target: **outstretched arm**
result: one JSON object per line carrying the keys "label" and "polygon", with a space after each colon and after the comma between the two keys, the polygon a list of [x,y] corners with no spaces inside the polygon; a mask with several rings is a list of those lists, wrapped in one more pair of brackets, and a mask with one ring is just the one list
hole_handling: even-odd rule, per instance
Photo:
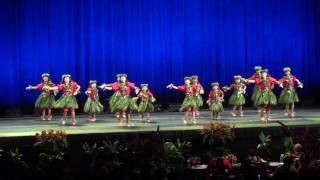
{"label": "outstretched arm", "polygon": [[112,85],[110,84],[103,83],[102,85],[98,86],[100,89],[105,90],[112,90]]}
{"label": "outstretched arm", "polygon": [[105,90],[108,88],[111,88],[111,85],[109,84],[103,83],[102,85],[98,86],[100,89]]}
{"label": "outstretched arm", "polygon": [[231,88],[227,86],[225,86],[221,88],[224,90],[222,91],[226,92],[230,90]]}
{"label": "outstretched arm", "polygon": [[226,92],[234,88],[235,85],[234,84],[230,84],[232,85],[222,87],[223,91]]}
{"label": "outstretched arm", "polygon": [[172,89],[178,89],[178,87],[171,83],[172,84],[170,84],[165,88]]}
{"label": "outstretched arm", "polygon": [[178,89],[178,87],[174,85],[171,87],[174,89]]}
{"label": "outstretched arm", "polygon": [[244,82],[250,84],[255,83],[257,81],[248,79],[243,79]]}
{"label": "outstretched arm", "polygon": [[34,90],[39,89],[37,88],[39,87],[30,85],[26,87],[26,90]]}

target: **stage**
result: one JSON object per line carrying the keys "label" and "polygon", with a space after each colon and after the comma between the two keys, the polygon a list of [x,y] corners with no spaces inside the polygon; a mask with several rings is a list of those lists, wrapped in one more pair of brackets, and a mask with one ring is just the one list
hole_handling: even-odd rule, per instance
{"label": "stage", "polygon": [[[81,114],[77,115],[78,122],[77,126],[72,126],[69,120],[66,125],[61,125],[61,116],[54,116],[52,121],[41,121],[39,117],[29,116],[10,118],[0,118],[0,138],[11,137],[24,137],[33,136],[38,132],[51,129],[58,130],[64,130],[69,135],[103,134],[108,134],[113,133],[121,134],[134,132],[141,133],[156,132],[159,124],[159,131],[193,131],[202,129],[203,124],[210,122],[210,112],[206,111],[201,111],[201,115],[199,117],[196,125],[191,124],[185,125],[182,122],[182,118],[183,114],[178,112],[168,112],[152,113],[152,123],[141,122],[138,114],[133,114],[132,126],[129,127],[125,126],[120,126],[113,114],[101,114],[97,116],[97,122],[89,122],[86,114]],[[256,128],[258,129],[268,127],[276,127],[281,125],[276,121],[280,121],[289,127],[314,126],[320,126],[320,109],[297,109],[295,118],[283,117],[283,110],[272,110],[272,121],[267,124],[258,120],[258,113],[254,110],[244,110],[244,117],[231,117],[229,109],[221,114],[220,122],[230,124],[234,124],[237,129],[252,129]]]}

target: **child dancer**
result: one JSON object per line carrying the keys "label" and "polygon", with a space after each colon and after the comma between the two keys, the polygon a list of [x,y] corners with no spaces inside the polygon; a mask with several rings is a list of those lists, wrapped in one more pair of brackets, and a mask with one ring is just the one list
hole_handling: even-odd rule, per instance
{"label": "child dancer", "polygon": [[61,84],[57,85],[59,86],[48,88],[51,90],[59,90],[63,92],[63,94],[54,104],[54,108],[63,109],[63,112],[62,125],[65,125],[66,123],[67,117],[67,113],[70,112],[71,114],[72,121],[72,125],[76,126],[77,120],[76,122],[75,110],[78,109],[78,105],[77,100],[75,96],[79,93],[80,87],[77,83],[72,81],[71,77],[72,76],[68,74],[64,74],[63,76],[62,74],[62,79]]}
{"label": "child dancer", "polygon": [[[55,103],[54,95],[56,95],[56,90],[54,93],[50,93],[52,92],[46,88],[49,87],[53,87],[56,85],[50,81],[50,74],[46,73],[43,73],[42,76],[42,82],[37,85],[38,86],[33,86],[29,85],[26,89],[27,90],[41,90],[42,92],[38,97],[35,103],[35,107],[42,110],[41,120],[46,120],[46,118],[49,122],[52,118],[51,110],[53,106],[54,101]],[[48,112],[47,117],[46,116],[46,111]]]}
{"label": "child dancer", "polygon": [[[111,97],[109,99],[109,107],[111,112],[116,114],[116,118],[117,118],[119,122],[120,120],[120,116],[119,112],[115,112],[114,105],[116,101],[117,103],[117,100],[120,96],[120,91],[115,91]],[[98,87],[101,88],[102,90],[106,90],[108,86],[110,90],[111,88],[112,90],[112,86],[115,86],[120,83],[120,79],[122,75],[123,74],[117,74],[116,77],[116,82],[108,84],[105,84],[105,83]]]}
{"label": "child dancer", "polygon": [[113,107],[115,112],[119,114],[120,118],[120,125],[122,125],[122,120],[121,118],[126,119],[126,122],[127,126],[131,126],[131,115],[132,111],[134,111],[138,109],[136,102],[136,98],[132,98],[130,95],[131,90],[136,89],[135,85],[127,80],[127,75],[125,74],[121,74],[120,81],[119,83],[113,83],[111,87],[106,87],[107,90],[110,90],[119,91],[120,96],[116,99],[115,100]]}
{"label": "child dancer", "polygon": [[88,97],[86,102],[84,106],[84,111],[85,113],[89,113],[89,121],[91,122],[95,122],[96,120],[96,113],[101,113],[103,110],[104,109],[102,104],[99,101],[99,97],[98,90],[96,85],[97,81],[95,80],[90,80],[89,82],[89,86],[86,92],[85,93]]}
{"label": "child dancer", "polygon": [[208,98],[207,103],[209,106],[209,110],[211,111],[212,115],[212,119],[218,119],[220,111],[221,112],[223,112],[224,109],[223,108],[222,102],[224,101],[224,94],[222,90],[220,90],[218,81],[211,84],[212,88],[212,89],[209,94]]}
{"label": "child dancer", "polygon": [[298,94],[296,93],[295,86],[295,82],[297,82],[299,88],[303,88],[303,85],[295,76],[291,75],[291,68],[287,67],[283,68],[283,69],[285,76],[280,79],[279,82],[280,83],[279,86],[283,88],[283,89],[280,95],[279,102],[280,103],[285,105],[285,109],[284,114],[286,116],[291,115],[291,117],[295,117],[294,107],[294,103],[299,102]]}
{"label": "child dancer", "polygon": [[204,94],[204,90],[198,79],[198,76],[196,75],[194,75],[190,78],[192,78],[192,85],[196,86],[196,92],[195,94],[197,106],[196,111],[196,115],[198,116],[200,115],[199,110],[203,105],[203,99],[201,95]]}
{"label": "child dancer", "polygon": [[142,121],[145,116],[146,118],[148,123],[152,122],[151,121],[150,117],[150,113],[154,111],[154,107],[153,104],[155,101],[155,99],[151,91],[149,90],[148,85],[149,84],[141,84],[141,90],[137,89],[135,90],[137,91],[136,93],[138,97],[139,103],[138,107],[138,111],[141,115],[141,117]]}
{"label": "child dancer", "polygon": [[229,87],[227,86],[223,87],[223,88],[225,92],[229,90],[233,89],[233,93],[231,97],[229,99],[228,104],[233,106],[233,108],[231,112],[230,112],[233,117],[235,117],[238,109],[239,112],[241,117],[243,116],[243,106],[245,103],[245,99],[244,95],[246,92],[246,86],[245,84],[241,82],[242,77],[239,75],[235,76],[234,77],[234,83],[232,83]]}
{"label": "child dancer", "polygon": [[[258,111],[259,113],[260,111],[259,107],[257,107],[257,106],[256,103],[257,97],[259,97],[261,92],[259,85],[256,83],[255,83],[251,97],[251,101],[252,101],[254,107],[256,107],[258,108]],[[261,72],[262,67],[260,66],[255,66],[254,69],[254,74],[250,77],[247,79],[252,80],[260,79],[261,75],[260,70]]]}
{"label": "child dancer", "polygon": [[260,120],[262,121],[266,121],[267,122],[271,120],[271,107],[276,105],[277,103],[277,99],[275,95],[272,91],[274,84],[278,84],[278,81],[274,78],[270,76],[268,76],[268,70],[266,69],[262,70],[261,71],[261,79],[251,80],[245,80],[252,83],[256,83],[260,87],[261,91],[261,93],[257,99],[257,103],[256,101],[257,106],[259,106],[261,110],[260,116]]}
{"label": "child dancer", "polygon": [[182,112],[185,112],[185,114],[183,122],[185,124],[187,124],[187,120],[191,114],[193,124],[196,124],[196,111],[197,105],[195,96],[196,90],[196,86],[192,85],[191,84],[191,78],[189,77],[185,77],[184,80],[184,85],[178,86],[176,86],[173,84],[172,83],[167,86],[167,88],[172,89],[172,88],[175,89],[182,91],[185,93],[185,98],[180,108],[181,113]]}

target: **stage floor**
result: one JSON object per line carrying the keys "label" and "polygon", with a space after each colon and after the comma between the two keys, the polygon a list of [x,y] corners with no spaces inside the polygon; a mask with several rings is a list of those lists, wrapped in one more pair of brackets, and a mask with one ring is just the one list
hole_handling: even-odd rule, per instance
{"label": "stage floor", "polygon": [[[104,133],[115,133],[138,132],[148,132],[157,130],[157,125],[160,125],[160,131],[198,130],[202,129],[202,125],[210,121],[210,112],[206,111],[202,111],[196,125],[189,124],[185,126],[182,122],[182,118],[183,114],[178,112],[170,112],[152,113],[152,123],[147,123],[141,122],[138,114],[133,114],[132,127],[119,126],[113,114],[102,114],[97,116],[97,122],[88,122],[87,115],[82,114],[77,116],[78,123],[77,126],[72,126],[69,120],[66,126],[61,125],[61,116],[55,116],[52,121],[42,121],[38,119],[40,117],[30,116],[11,118],[0,118],[0,137],[8,137],[33,136],[37,131],[53,129],[56,130],[64,130],[68,134],[81,134]],[[285,118],[283,115],[283,110],[273,110],[272,115],[272,121],[267,124],[258,120],[258,116],[256,110],[246,110],[244,116],[244,117],[230,117],[230,111],[226,111],[221,114],[220,122],[231,124],[235,124],[236,128],[248,128],[265,127],[280,126],[276,121],[280,121],[289,126],[314,125],[320,125],[320,109],[297,109],[295,118]]]}

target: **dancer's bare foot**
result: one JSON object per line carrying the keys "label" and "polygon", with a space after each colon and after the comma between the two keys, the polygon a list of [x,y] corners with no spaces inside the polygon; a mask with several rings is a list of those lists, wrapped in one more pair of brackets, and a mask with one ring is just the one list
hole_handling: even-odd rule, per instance
{"label": "dancer's bare foot", "polygon": [[184,117],[183,122],[185,124],[187,124],[188,123],[186,119]]}
{"label": "dancer's bare foot", "polygon": [[72,121],[72,125],[75,126],[77,123],[76,119],[73,119]]}
{"label": "dancer's bare foot", "polygon": [[96,118],[92,118],[88,120],[91,122],[95,122],[96,120]]}
{"label": "dancer's bare foot", "polygon": [[266,118],[263,116],[261,116],[260,119],[262,121],[266,121]]}

